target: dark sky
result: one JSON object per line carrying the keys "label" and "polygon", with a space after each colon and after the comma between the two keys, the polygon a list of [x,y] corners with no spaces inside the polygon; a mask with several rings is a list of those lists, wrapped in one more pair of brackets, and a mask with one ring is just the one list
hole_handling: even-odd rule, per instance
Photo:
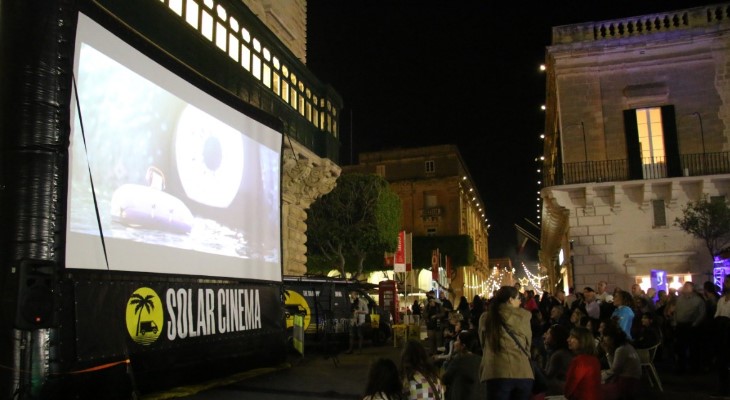
{"label": "dark sky", "polygon": [[[341,165],[357,162],[357,153],[400,147],[414,147],[439,144],[457,144],[485,204],[490,226],[489,257],[515,256],[516,243],[515,222],[526,229],[530,227],[525,218],[537,222],[538,173],[535,158],[543,151],[539,135],[544,131],[544,114],[540,107],[545,102],[545,76],[537,69],[543,61],[553,26],[636,16],[717,3],[697,0],[530,1],[512,2],[446,0],[442,1],[308,0],[308,66],[320,80],[331,85],[343,98],[344,108],[341,118]],[[537,246],[530,243],[525,254],[528,259],[536,259]]]}

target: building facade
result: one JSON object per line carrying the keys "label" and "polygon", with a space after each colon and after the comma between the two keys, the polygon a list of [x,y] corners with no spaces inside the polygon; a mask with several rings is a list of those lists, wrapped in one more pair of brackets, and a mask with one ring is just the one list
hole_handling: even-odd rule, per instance
{"label": "building facade", "polygon": [[[412,232],[414,237],[423,236],[436,236],[469,235],[473,241],[475,260],[473,265],[456,267],[452,277],[440,277],[441,285],[451,287],[450,295],[457,300],[463,295],[470,299],[476,294],[482,295],[482,284],[487,278],[490,272],[488,266],[488,238],[486,209],[457,147],[453,145],[435,146],[361,153],[357,165],[343,167],[343,173],[370,173],[380,175],[388,181],[401,200],[403,209],[402,216],[402,228],[407,232]],[[430,268],[430,266],[414,266],[414,269]]]}
{"label": "building facade", "polygon": [[636,282],[647,288],[652,270],[665,270],[674,288],[688,279],[700,283],[711,279],[713,261],[703,243],[687,234],[674,224],[685,205],[706,195],[714,199],[726,199],[730,185],[730,81],[728,77],[730,36],[729,3],[607,21],[553,27],[551,46],[546,49],[547,93],[542,199],[540,263],[547,266],[551,283],[582,288],[606,280],[611,287],[628,288]]}

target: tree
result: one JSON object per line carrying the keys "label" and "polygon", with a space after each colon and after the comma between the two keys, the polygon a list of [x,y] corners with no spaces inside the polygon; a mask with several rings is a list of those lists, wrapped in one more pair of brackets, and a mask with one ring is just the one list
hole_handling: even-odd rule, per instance
{"label": "tree", "polygon": [[141,321],[142,314],[142,310],[144,310],[149,314],[154,307],[152,299],[156,296],[150,295],[143,297],[135,292],[131,297],[132,297],[130,304],[136,305],[134,313],[139,314],[138,318],[136,331],[135,335],[139,336]]}
{"label": "tree", "polygon": [[326,271],[335,266],[344,276],[348,269],[356,277],[363,273],[366,257],[377,257],[381,261],[376,265],[368,265],[369,270],[381,270],[384,251],[393,251],[397,244],[397,237],[401,224],[401,205],[399,197],[391,190],[387,181],[377,175],[359,174],[343,174],[338,179],[334,190],[314,202],[307,213],[307,247],[308,257],[307,266],[309,270]]}
{"label": "tree", "polygon": [[689,202],[682,210],[683,214],[681,218],[676,218],[674,225],[697,238],[703,240],[708,251],[712,257],[717,255],[730,244],[730,208],[726,200],[709,200],[706,194],[702,198],[695,202]]}

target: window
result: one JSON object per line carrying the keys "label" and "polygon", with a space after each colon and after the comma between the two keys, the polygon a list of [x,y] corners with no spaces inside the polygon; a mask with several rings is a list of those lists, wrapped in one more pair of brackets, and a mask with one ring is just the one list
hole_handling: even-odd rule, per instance
{"label": "window", "polygon": [[683,174],[679,153],[679,147],[677,137],[676,117],[673,105],[665,105],[660,107],[648,107],[628,110],[624,110],[624,125],[626,137],[626,144],[629,179],[651,179],[682,176]]}
{"label": "window", "polygon": [[644,168],[644,178],[648,179],[666,177],[664,144],[661,111],[659,107],[651,108],[637,109],[636,112],[638,135],[642,163]]}
{"label": "window", "polygon": [[425,162],[425,172],[427,173],[431,173],[435,172],[435,164],[433,160],[430,160]]}
{"label": "window", "polygon": [[665,204],[664,200],[653,200],[652,202],[654,218],[654,222],[653,227],[662,227],[666,226],[666,221]]}
{"label": "window", "polygon": [[436,236],[436,228],[427,228],[426,236]]}

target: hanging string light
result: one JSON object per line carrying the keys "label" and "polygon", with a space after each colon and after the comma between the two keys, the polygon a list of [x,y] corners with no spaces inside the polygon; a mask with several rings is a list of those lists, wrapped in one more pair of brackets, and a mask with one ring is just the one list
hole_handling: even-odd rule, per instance
{"label": "hanging string light", "polygon": [[475,285],[465,285],[465,287],[469,289],[478,290],[481,297],[491,297],[494,292],[502,286],[506,279],[507,275],[514,275],[514,268],[509,271],[506,269],[501,269],[496,266],[492,268],[490,276],[485,280],[479,284]]}
{"label": "hanging string light", "polygon": [[526,277],[520,279],[520,283],[521,283],[523,287],[532,286],[538,295],[542,295],[543,291],[541,281],[547,279],[547,275],[543,276],[532,274],[523,262],[521,264]]}

